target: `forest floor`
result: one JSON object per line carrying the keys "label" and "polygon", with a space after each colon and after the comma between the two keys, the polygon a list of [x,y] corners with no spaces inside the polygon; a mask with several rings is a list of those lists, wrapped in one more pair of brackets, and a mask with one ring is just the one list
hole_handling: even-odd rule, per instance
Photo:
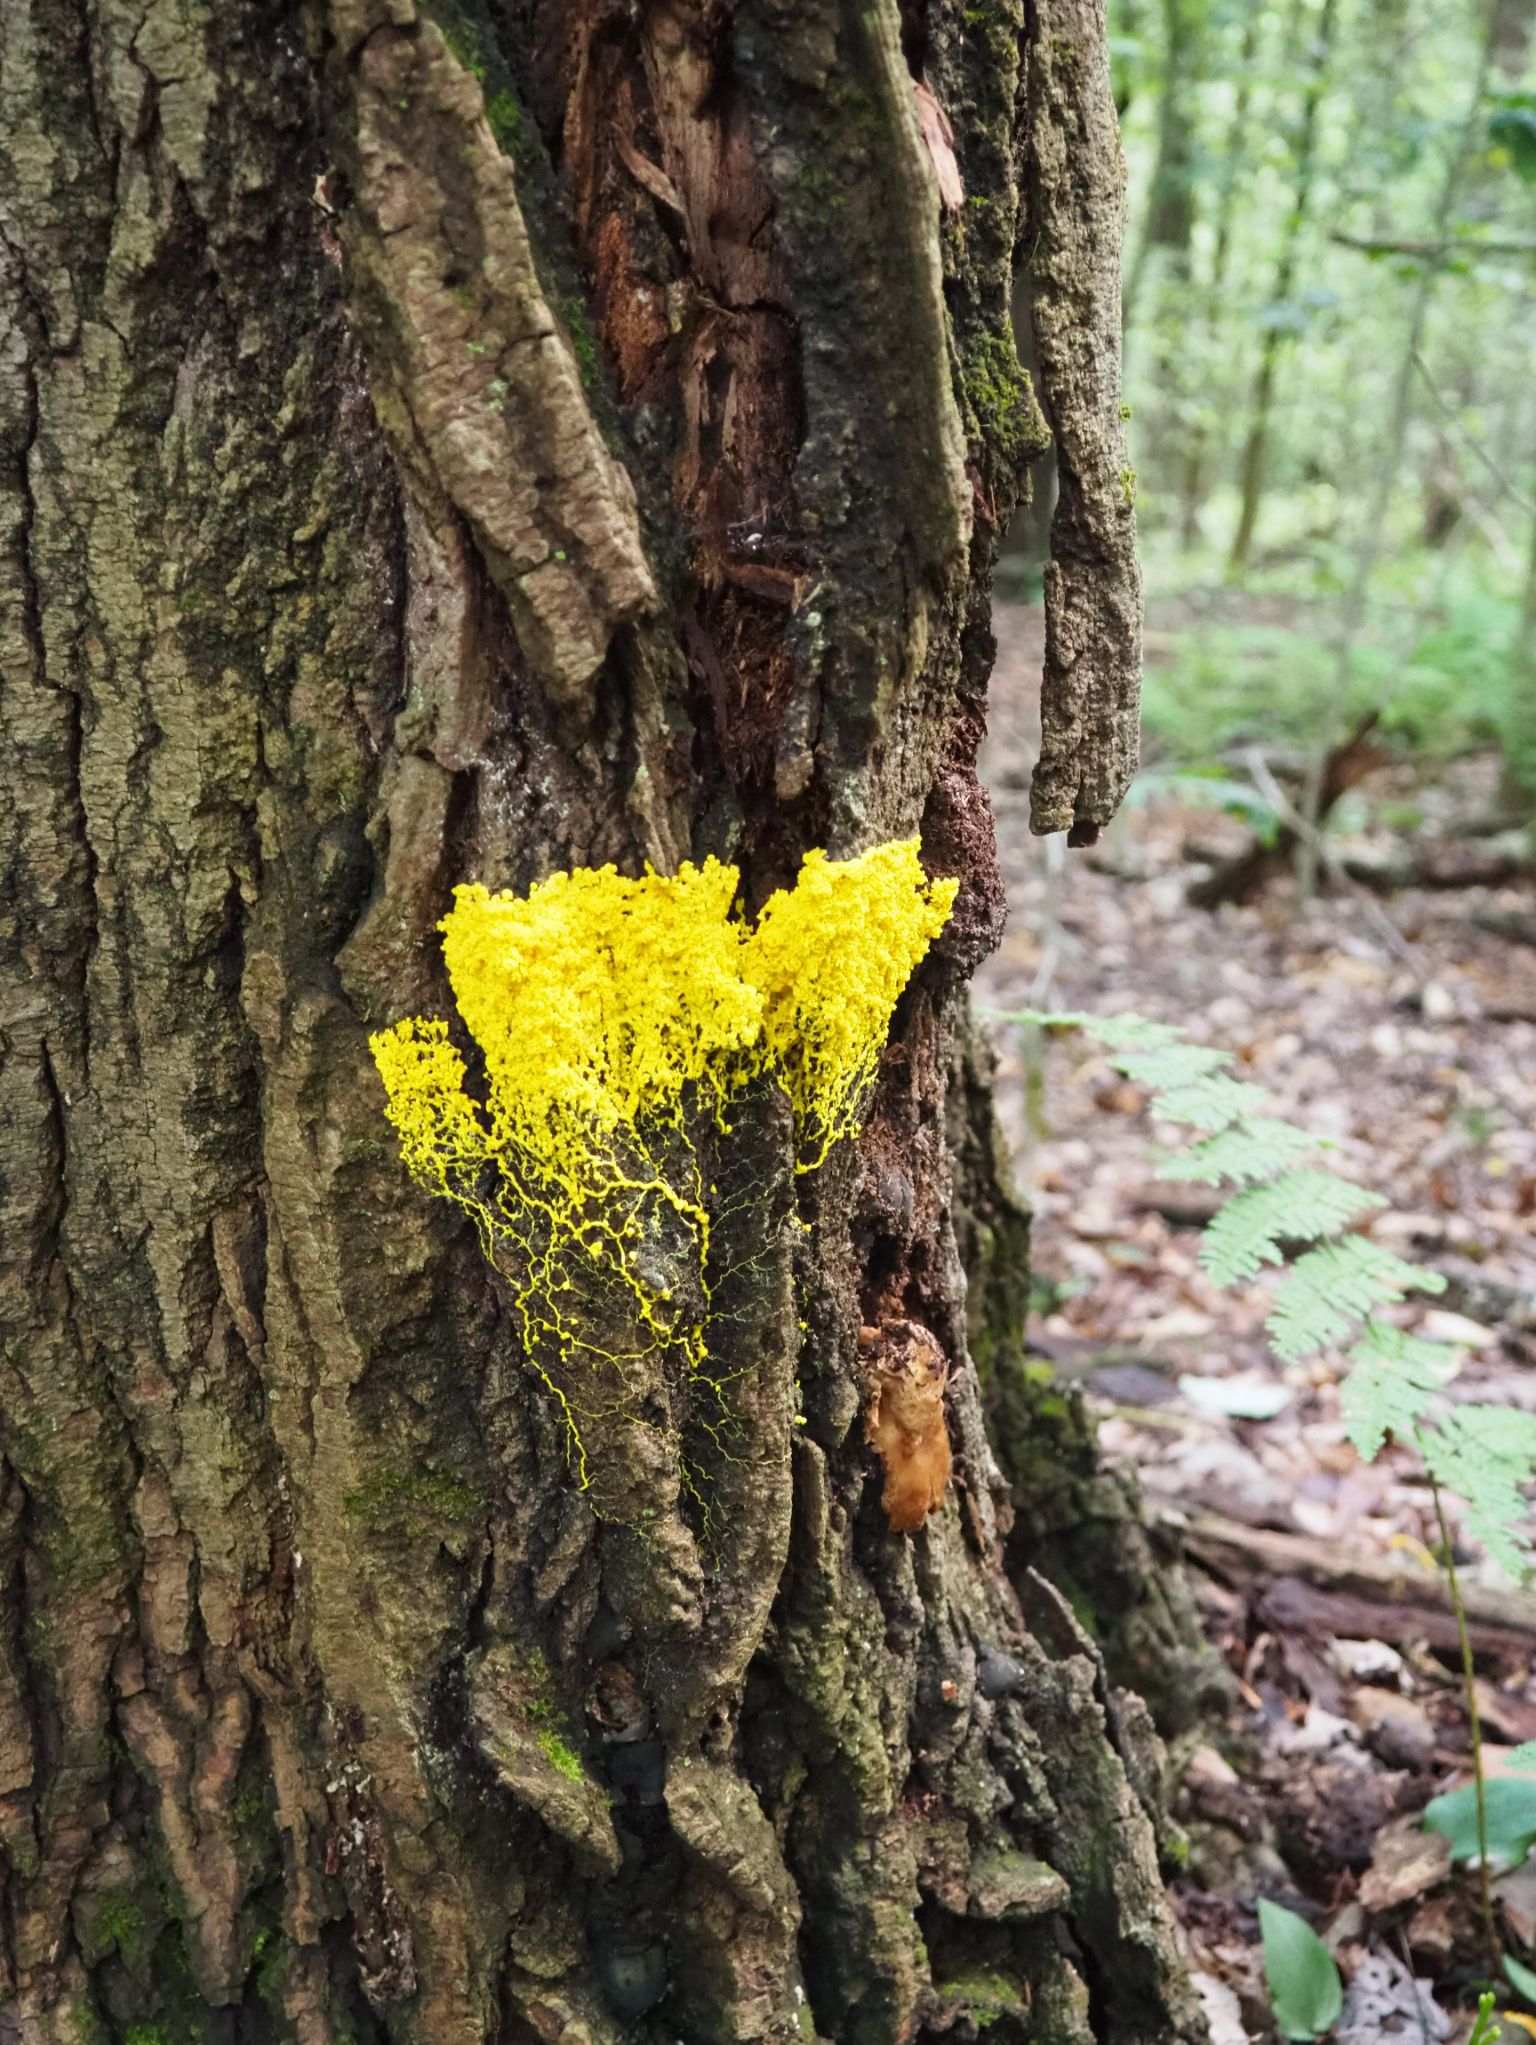
{"label": "forest floor", "polygon": [[[1255,1912],[1261,1894],[1305,1914],[1338,1957],[1350,1988],[1338,2035],[1344,2042],[1465,2037],[1473,1985],[1490,1972],[1478,1929],[1477,1878],[1419,1824],[1427,1800],[1467,1778],[1469,1747],[1454,1623],[1435,1558],[1435,1507],[1415,1458],[1394,1446],[1366,1465],[1345,1438],[1335,1370],[1324,1360],[1281,1366],[1262,1336],[1272,1283],[1218,1292],[1196,1262],[1200,1226],[1218,1202],[1201,1187],[1156,1182],[1144,1097],[1077,1033],[1036,1042],[1000,1023],[1001,1101],[1022,1187],[1035,1210],[1033,1349],[1084,1386],[1108,1453],[1136,1466],[1152,1518],[1178,1530],[1209,1633],[1232,1673],[1239,1701],[1229,1725],[1182,1743],[1175,1808],[1192,1844],[1177,1900],[1217,2045],[1270,2035]],[[1536,1411],[1536,944],[1498,933],[1525,920],[1536,938],[1536,885],[1503,880],[1474,832],[1496,802],[1497,762],[1472,758],[1435,771],[1387,759],[1364,781],[1359,868],[1409,873],[1392,891],[1350,886],[1303,905],[1286,874],[1247,906],[1191,907],[1188,888],[1250,835],[1242,822],[1161,797],[1131,810],[1087,853],[1028,836],[1028,778],[1038,737],[1039,611],[1000,605],[991,728],[983,769],[996,809],[1011,927],[975,990],[982,1007],[1139,1012],[1231,1052],[1283,1115],[1333,1140],[1340,1170],[1386,1197],[1372,1236],[1446,1276],[1446,1292],[1408,1304],[1403,1324],[1456,1345],[1462,1360],[1450,1394]],[[1536,1735],[1536,1596],[1516,1589],[1471,1548],[1459,1558],[1474,1626],[1481,1713],[1492,1756]],[[1536,1966],[1536,1858],[1495,1883],[1503,1949]]]}

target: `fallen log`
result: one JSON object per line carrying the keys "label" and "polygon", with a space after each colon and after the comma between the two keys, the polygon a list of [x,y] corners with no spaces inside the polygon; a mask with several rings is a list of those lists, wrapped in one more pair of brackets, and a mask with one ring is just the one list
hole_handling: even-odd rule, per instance
{"label": "fallen log", "polygon": [[[1210,909],[1227,902],[1243,903],[1253,900],[1271,879],[1290,866],[1303,839],[1294,808],[1275,792],[1285,808],[1273,839],[1255,838],[1245,851],[1227,860],[1188,887],[1187,898],[1192,906]],[[1305,829],[1316,833],[1341,797],[1387,759],[1387,752],[1373,737],[1380,715],[1374,710],[1361,719],[1345,739],[1330,750],[1322,770],[1315,816],[1305,822]]]}
{"label": "fallen log", "polygon": [[[1443,1576],[1303,1535],[1252,1527],[1210,1512],[1189,1516],[1168,1513],[1161,1522],[1175,1533],[1186,1553],[1227,1582],[1246,1585],[1256,1578],[1272,1580],[1260,1610],[1267,1623],[1340,1636],[1398,1640],[1421,1639],[1436,1647],[1454,1648],[1457,1637],[1453,1605]],[[1536,1595],[1513,1586],[1495,1587],[1462,1578],[1462,1598],[1476,1652],[1528,1654],[1536,1634]]]}

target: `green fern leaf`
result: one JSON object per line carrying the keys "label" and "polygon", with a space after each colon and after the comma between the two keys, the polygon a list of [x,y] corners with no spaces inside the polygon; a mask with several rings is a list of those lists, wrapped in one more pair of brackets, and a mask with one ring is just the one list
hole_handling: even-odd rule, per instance
{"label": "green fern leaf", "polygon": [[1082,1014],[1071,1018],[1075,1024],[1094,1036],[1109,1050],[1130,1052],[1142,1049],[1183,1046],[1186,1040],[1177,1028],[1130,1012],[1124,1012],[1108,1017]]}
{"label": "green fern leaf", "polygon": [[1407,1262],[1366,1238],[1357,1235],[1319,1245],[1299,1259],[1283,1281],[1266,1325],[1273,1348],[1283,1361],[1291,1362],[1336,1342],[1377,1306],[1397,1300],[1410,1288],[1440,1292],[1445,1282],[1439,1275]]}
{"label": "green fern leaf", "polygon": [[1236,1122],[1263,1115],[1271,1100],[1262,1088],[1215,1073],[1159,1093],[1152,1110],[1158,1119],[1186,1123],[1208,1134],[1223,1130]]}
{"label": "green fern leaf", "polygon": [[1106,1048],[1112,1064],[1150,1092],[1154,1118],[1188,1124],[1201,1135],[1184,1152],[1158,1161],[1162,1178],[1246,1187],[1227,1201],[1207,1229],[1200,1259],[1216,1283],[1229,1284],[1254,1277],[1262,1267],[1281,1263],[1286,1241],[1315,1240],[1282,1281],[1267,1327],[1277,1356],[1291,1362],[1345,1337],[1363,1320],[1340,1399],[1350,1436],[1364,1459],[1374,1458],[1390,1433],[1416,1446],[1435,1482],[1465,1501],[1464,1526],[1501,1566],[1518,1576],[1536,1556],[1536,1534],[1523,1488],[1536,1480],[1536,1416],[1506,1408],[1468,1404],[1434,1414],[1429,1409],[1452,1373],[1452,1353],[1373,1318],[1373,1310],[1413,1289],[1439,1293],[1445,1280],[1357,1234],[1320,1242],[1381,1199],[1302,1159],[1333,1145],[1271,1115],[1263,1089],[1233,1078],[1227,1054],[1188,1042],[1178,1030],[1132,1014],[1114,1016],[1026,1011],[996,1018],[1051,1029],[1082,1028]]}
{"label": "green fern leaf", "polygon": [[1373,1461],[1390,1433],[1406,1441],[1414,1440],[1428,1403],[1443,1387],[1453,1372],[1456,1354],[1443,1345],[1416,1337],[1390,1325],[1370,1318],[1348,1357],[1349,1371],[1341,1387],[1341,1411],[1352,1442],[1364,1460]]}
{"label": "green fern leaf", "polygon": [[993,1021],[1030,1025],[1052,1031],[1079,1029],[1092,1036],[1109,1050],[1130,1050],[1183,1043],[1182,1034],[1172,1027],[1129,1012],[1109,1017],[1078,1011],[1044,1011],[1040,1010],[1004,1011],[983,1009],[980,1014]]}
{"label": "green fern leaf", "polygon": [[1170,1089],[1190,1085],[1228,1068],[1232,1061],[1229,1053],[1186,1042],[1137,1050],[1112,1052],[1112,1062],[1129,1078],[1159,1095]]}
{"label": "green fern leaf", "polygon": [[1522,1488],[1536,1479],[1536,1415],[1505,1406],[1467,1404],[1452,1407],[1445,1415],[1416,1429],[1415,1441],[1434,1480],[1464,1500],[1463,1525],[1499,1566],[1518,1580],[1530,1565],[1536,1540],[1531,1530],[1531,1512]]}
{"label": "green fern leaf", "polygon": [[1385,1205],[1381,1196],[1319,1168],[1290,1171],[1270,1183],[1233,1196],[1209,1223],[1200,1246],[1199,1259],[1215,1284],[1226,1286],[1254,1278],[1264,1265],[1277,1265],[1284,1261],[1282,1242],[1310,1242],[1335,1234],[1367,1209]]}
{"label": "green fern leaf", "polygon": [[1161,1153],[1157,1161],[1158,1177],[1171,1181],[1193,1181],[1214,1186],[1226,1181],[1243,1184],[1266,1180],[1288,1170],[1316,1150],[1327,1147],[1327,1142],[1288,1122],[1272,1118],[1245,1119],[1178,1152]]}

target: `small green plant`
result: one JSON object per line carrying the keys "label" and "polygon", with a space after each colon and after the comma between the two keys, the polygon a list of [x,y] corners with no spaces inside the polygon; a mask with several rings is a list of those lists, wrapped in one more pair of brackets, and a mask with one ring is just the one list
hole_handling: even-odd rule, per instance
{"label": "small green plant", "polygon": [[1536,2008],[1536,1972],[1504,1954],[1502,1958],[1502,1965],[1505,1975],[1522,1999]]}
{"label": "small green plant", "polygon": [[1337,1965],[1310,1926],[1297,1914],[1263,1899],[1258,1905],[1264,1964],[1276,2026],[1287,2040],[1312,2040],[1331,2028],[1342,2009],[1342,1985]]}
{"label": "small green plant", "polygon": [[1495,2009],[1495,1997],[1491,1991],[1486,1991],[1480,1995],[1473,2026],[1466,2045],[1495,2045],[1501,2033],[1501,2023]]}
{"label": "small green plant", "polygon": [[537,1729],[536,1738],[541,1751],[557,1772],[569,1780],[582,1781],[585,1773],[580,1758],[571,1746],[550,1727],[544,1726]]}
{"label": "small green plant", "polygon": [[1505,1765],[1508,1772],[1485,1782],[1483,1824],[1479,1827],[1474,1783],[1435,1797],[1425,1809],[1425,1827],[1449,1839],[1454,1861],[1470,1860],[1485,1853],[1513,1866],[1521,1865],[1536,1842],[1536,1742],[1528,1742],[1510,1752]]}

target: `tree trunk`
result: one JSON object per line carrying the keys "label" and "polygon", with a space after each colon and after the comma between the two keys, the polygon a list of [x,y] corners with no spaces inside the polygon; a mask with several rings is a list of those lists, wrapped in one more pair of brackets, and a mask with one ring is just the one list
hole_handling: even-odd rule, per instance
{"label": "tree trunk", "polygon": [[[1012,1468],[1065,1422],[1030,1410],[1018,1345],[1024,1226],[997,1173],[963,983],[1002,923],[988,809],[977,781],[994,542],[1045,434],[1006,314],[1016,248],[1033,245],[1041,361],[1064,469],[1043,817],[1090,832],[1116,802],[1133,755],[1134,562],[1116,403],[1118,182],[1101,21],[1089,0],[874,6],[479,1],[319,0],[9,0],[0,16],[3,531],[0,1105],[0,2039],[172,2044],[937,2038],[1152,2041],[1196,2036],[1158,1880],[1147,1722],[1033,1557],[988,1437],[966,1323],[981,1329]],[[729,1337],[737,1426],[704,1513],[663,1467],[619,1470],[641,1509],[596,1513],[474,1235],[406,1178],[367,1052],[370,1027],[448,1005],[435,926],[460,878],[519,889],[560,868],[728,857],[754,907],[819,843],[838,856],[920,830],[929,871],[959,877],[956,913],[900,1009],[862,1139],[792,1186],[743,1111]],[[863,1423],[869,1362],[906,1339],[943,1352],[956,1481],[920,1533],[891,1533]],[[1099,1589],[1110,1649],[1164,1596],[1156,1572]],[[1116,1516],[1079,1435],[1076,1499],[1107,1528]]]}
{"label": "tree trunk", "polygon": [[1536,0],[1495,0],[1492,35],[1494,69],[1506,79],[1517,82],[1522,78],[1528,64],[1533,31],[1536,27]]}
{"label": "tree trunk", "polygon": [[1151,269],[1162,267],[1159,284],[1187,287],[1196,215],[1196,175],[1198,95],[1204,70],[1207,28],[1205,0],[1163,0],[1163,58],[1159,103],[1158,139],[1142,232],[1125,282],[1124,313],[1127,328],[1132,327],[1143,281]]}
{"label": "tree trunk", "polygon": [[[1267,474],[1269,433],[1277,373],[1286,330],[1284,316],[1294,290],[1304,227],[1307,222],[1316,169],[1318,115],[1326,87],[1335,21],[1335,0],[1322,0],[1310,41],[1309,67],[1303,95],[1295,161],[1295,187],[1292,207],[1284,223],[1273,291],[1274,312],[1265,327],[1248,407],[1249,421],[1240,462],[1240,501],[1238,519],[1229,554],[1228,571],[1236,575],[1246,567],[1258,520]],[[1298,26],[1305,23],[1305,13],[1298,8]]]}
{"label": "tree trunk", "polygon": [[[1261,17],[1251,10],[1245,19],[1237,58],[1235,98],[1222,149],[1213,206],[1214,236],[1209,274],[1200,291],[1194,330],[1200,364],[1209,377],[1214,359],[1218,357],[1221,328],[1229,316],[1228,273],[1239,200],[1247,181],[1250,137],[1250,103],[1258,58]],[[1204,400],[1191,419],[1183,453],[1180,493],[1180,544],[1192,551],[1199,541],[1199,517],[1207,493],[1212,441],[1218,438],[1230,394],[1207,384]]]}

